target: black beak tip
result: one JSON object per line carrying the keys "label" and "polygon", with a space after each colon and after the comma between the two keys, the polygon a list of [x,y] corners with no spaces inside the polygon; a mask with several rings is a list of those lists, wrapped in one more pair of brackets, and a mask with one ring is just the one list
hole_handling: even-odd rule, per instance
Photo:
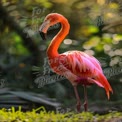
{"label": "black beak tip", "polygon": [[46,33],[39,31],[39,33],[42,39],[45,40],[46,40]]}

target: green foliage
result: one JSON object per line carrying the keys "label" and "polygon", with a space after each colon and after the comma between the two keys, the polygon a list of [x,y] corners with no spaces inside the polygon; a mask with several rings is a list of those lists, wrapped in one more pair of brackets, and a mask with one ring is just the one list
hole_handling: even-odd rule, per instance
{"label": "green foliage", "polygon": [[[11,19],[3,13],[1,13],[2,7],[0,6],[0,12],[1,16],[0,21],[0,71],[5,79],[9,85],[5,87],[11,87],[15,89],[22,88],[22,89],[45,93],[46,94],[51,97],[55,97],[60,101],[66,103],[73,103],[74,93],[72,87],[68,81],[66,80],[52,84],[48,84],[41,88],[38,88],[38,84],[34,82],[37,76],[33,75],[32,68],[34,66],[40,67],[38,72],[39,76],[43,76],[44,67],[44,60],[46,56],[46,49],[50,42],[50,39],[46,41],[42,41],[40,36],[38,32],[39,27],[43,20],[46,15],[52,12],[57,12],[62,14],[68,19],[71,26],[70,33],[66,38],[72,40],[70,44],[65,44],[65,40],[60,47],[59,51],[62,53],[69,50],[78,50],[83,51],[94,56],[98,59],[103,58],[100,60],[103,70],[107,70],[108,76],[109,74],[108,80],[112,86],[114,90],[113,94],[110,98],[114,101],[122,100],[122,67],[122,25],[122,11],[121,7],[122,5],[121,1],[117,0],[108,0],[108,3],[104,0],[90,1],[92,0],[71,0],[73,1],[65,0],[24,0],[20,1],[16,0],[1,0],[0,4],[3,6],[8,15],[12,17]],[[100,87],[93,86],[89,88],[88,96],[90,100],[95,101],[98,99],[103,102],[105,98],[105,93],[101,91]],[[51,39],[55,34],[52,29],[49,35]],[[83,90],[80,86],[80,94],[83,98]],[[12,25],[12,20],[18,24],[13,26]],[[115,70],[120,67],[119,71]],[[50,78],[52,76],[49,74]],[[5,17],[7,21],[5,21]],[[26,40],[29,39],[29,41]]]}
{"label": "green foliage", "polygon": [[7,121],[8,122],[24,122],[22,121],[27,122],[97,122],[95,121],[100,122],[107,122],[111,121],[110,122],[115,119],[117,120],[115,121],[122,121],[122,113],[120,112],[111,112],[107,114],[103,115],[94,114],[90,112],[74,113],[76,112],[60,113],[56,113],[53,111],[51,111],[47,112],[44,107],[41,107],[37,109],[35,109],[31,111],[23,112],[21,111],[21,107],[19,107],[19,110],[15,111],[15,109],[13,106],[12,108],[8,110],[4,109],[4,108],[0,110],[0,121],[3,122]]}

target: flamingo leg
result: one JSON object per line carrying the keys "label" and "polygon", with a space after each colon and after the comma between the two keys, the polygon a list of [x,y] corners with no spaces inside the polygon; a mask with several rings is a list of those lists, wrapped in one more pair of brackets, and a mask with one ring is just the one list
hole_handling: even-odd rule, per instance
{"label": "flamingo leg", "polygon": [[80,112],[81,105],[81,101],[78,93],[77,86],[74,86],[74,90],[77,102],[76,107],[77,107],[77,111]]}
{"label": "flamingo leg", "polygon": [[84,87],[84,100],[85,98],[84,106],[84,110],[87,111],[88,109],[88,102],[87,93],[87,89],[85,84]]}

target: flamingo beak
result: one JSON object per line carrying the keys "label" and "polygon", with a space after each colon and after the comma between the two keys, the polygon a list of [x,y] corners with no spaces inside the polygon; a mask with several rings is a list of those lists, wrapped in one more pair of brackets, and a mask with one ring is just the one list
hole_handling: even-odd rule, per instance
{"label": "flamingo beak", "polygon": [[42,32],[39,32],[42,39],[45,40],[46,40],[46,35],[47,37],[46,33]]}
{"label": "flamingo beak", "polygon": [[39,31],[40,35],[43,40],[46,40],[47,35],[47,31],[50,25],[49,26],[50,22],[48,19],[46,22],[45,20],[41,26],[40,25]]}

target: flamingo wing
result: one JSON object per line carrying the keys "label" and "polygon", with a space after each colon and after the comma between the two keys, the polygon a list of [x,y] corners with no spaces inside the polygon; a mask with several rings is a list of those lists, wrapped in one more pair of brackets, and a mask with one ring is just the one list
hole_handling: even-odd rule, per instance
{"label": "flamingo wing", "polygon": [[78,81],[78,79],[83,79],[87,80],[88,83],[94,83],[101,87],[105,88],[108,98],[109,98],[109,91],[113,92],[112,91],[112,89],[109,83],[103,73],[102,69],[98,60],[92,56],[90,56],[83,52],[77,51],[69,51],[59,55],[58,58],[59,59],[58,62],[59,62],[58,66],[60,66],[60,71],[55,71],[61,75],[63,75],[68,79],[70,79],[68,80],[72,82],[70,83],[74,83],[74,81]]}
{"label": "flamingo wing", "polygon": [[87,78],[89,76],[90,78],[91,74],[93,78],[94,75],[93,74],[96,69],[100,71],[99,72],[103,73],[99,61],[92,56],[90,56],[83,52],[77,51],[68,51],[68,52],[61,54],[60,53],[59,60],[60,64],[62,64],[74,74],[75,74],[81,77],[84,77],[85,74]]}

